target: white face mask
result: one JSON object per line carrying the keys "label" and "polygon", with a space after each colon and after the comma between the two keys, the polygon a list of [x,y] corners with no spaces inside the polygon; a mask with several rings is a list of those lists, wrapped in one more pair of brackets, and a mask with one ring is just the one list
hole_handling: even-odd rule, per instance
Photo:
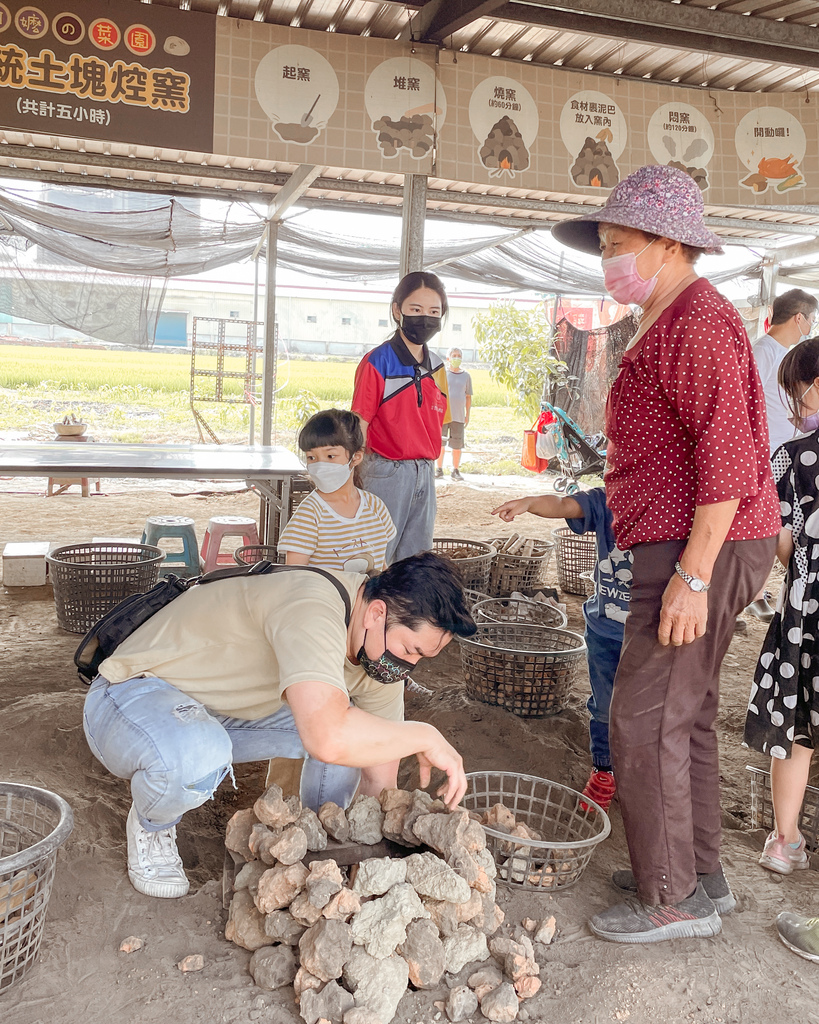
{"label": "white face mask", "polygon": [[348,464],[337,464],[326,462],[316,462],[308,464],[306,468],[308,475],[318,490],[324,493],[331,493],[342,487],[348,480],[352,472],[352,458]]}

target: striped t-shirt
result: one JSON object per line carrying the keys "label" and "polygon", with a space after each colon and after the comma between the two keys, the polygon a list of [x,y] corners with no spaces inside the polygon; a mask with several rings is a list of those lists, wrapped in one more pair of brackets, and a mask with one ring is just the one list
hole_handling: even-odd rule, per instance
{"label": "striped t-shirt", "polygon": [[293,552],[309,556],[308,564],[332,570],[361,572],[380,571],[384,567],[387,545],[397,532],[384,502],[374,494],[357,488],[360,499],[359,510],[354,518],[341,517],[314,489],[298,506],[282,532],[278,545],[279,553]]}

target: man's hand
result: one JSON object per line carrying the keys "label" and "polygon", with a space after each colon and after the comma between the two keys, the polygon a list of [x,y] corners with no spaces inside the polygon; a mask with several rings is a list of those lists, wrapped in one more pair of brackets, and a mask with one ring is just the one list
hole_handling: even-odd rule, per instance
{"label": "man's hand", "polygon": [[505,522],[511,522],[519,515],[529,511],[530,497],[521,498],[510,500],[491,511],[491,515],[497,515]]}
{"label": "man's hand", "polygon": [[420,785],[423,790],[429,784],[432,767],[440,768],[448,775],[448,781],[436,792],[451,810],[458,806],[466,791],[467,785],[462,758],[454,748],[438,732],[437,739],[417,755],[420,771]]}
{"label": "man's hand", "polygon": [[707,593],[698,593],[691,590],[685,582],[675,573],[670,580],[663,594],[658,635],[659,644],[678,646],[692,642],[706,633],[708,612]]}

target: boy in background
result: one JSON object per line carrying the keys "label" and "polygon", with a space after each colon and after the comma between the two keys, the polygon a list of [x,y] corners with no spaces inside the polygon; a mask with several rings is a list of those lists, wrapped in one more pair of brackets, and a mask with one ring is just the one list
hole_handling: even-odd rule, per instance
{"label": "boy in background", "polygon": [[464,430],[469,421],[473,390],[470,374],[462,369],[462,351],[457,348],[451,348],[448,358],[447,378],[451,421],[442,427],[442,446],[435,473],[436,478],[443,478],[443,463],[447,439],[452,453],[453,468],[451,475],[452,480],[459,481],[463,479],[459,470],[461,455],[464,443]]}

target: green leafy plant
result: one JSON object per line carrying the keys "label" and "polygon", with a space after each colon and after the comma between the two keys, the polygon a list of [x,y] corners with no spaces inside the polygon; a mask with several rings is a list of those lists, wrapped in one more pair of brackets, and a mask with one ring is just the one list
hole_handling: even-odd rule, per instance
{"label": "green leafy plant", "polygon": [[491,379],[509,391],[513,407],[531,422],[538,416],[545,386],[548,394],[556,387],[567,382],[567,365],[554,354],[552,327],[546,318],[542,305],[530,310],[519,309],[512,301],[501,301],[490,305],[486,311],[475,315],[472,322],[481,360],[488,363]]}

